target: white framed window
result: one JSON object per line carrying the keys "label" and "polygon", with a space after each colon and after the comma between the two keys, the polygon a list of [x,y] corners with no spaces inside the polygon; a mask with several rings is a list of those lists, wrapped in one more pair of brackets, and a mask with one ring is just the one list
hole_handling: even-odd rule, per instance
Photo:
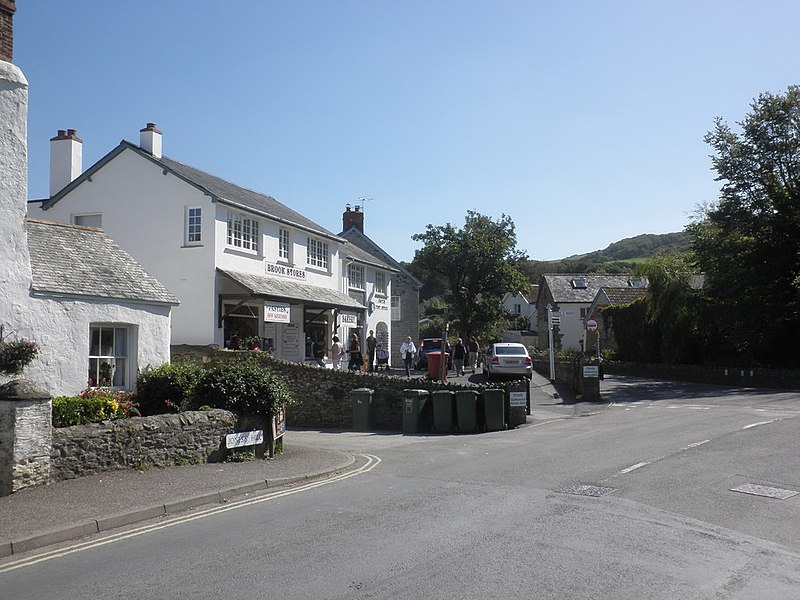
{"label": "white framed window", "polygon": [[239,214],[229,212],[227,226],[227,245],[257,253],[259,245],[258,241],[259,237],[259,225],[258,221],[243,216]]}
{"label": "white framed window", "polygon": [[111,387],[126,388],[128,383],[129,361],[129,327],[116,325],[109,325],[91,324],[89,340],[89,364],[88,381],[90,387]]}
{"label": "white framed window", "polygon": [[391,321],[401,321],[401,304],[399,296],[391,296]]}
{"label": "white framed window", "polygon": [[290,261],[290,237],[288,229],[279,228],[278,245],[278,258],[281,260]]}
{"label": "white framed window", "polygon": [[307,264],[316,267],[322,268],[327,270],[329,267],[328,244],[325,242],[309,237],[307,244]]}
{"label": "white framed window", "polygon": [[350,264],[348,267],[348,272],[349,288],[354,289],[363,290],[365,289],[364,276],[364,267],[360,265]]}
{"label": "white framed window", "polygon": [[385,296],[387,292],[386,277],[385,273],[381,271],[376,271],[375,278],[375,293],[381,295]]}
{"label": "white framed window", "polygon": [[198,245],[202,243],[202,209],[199,207],[187,207],[185,214],[185,245]]}
{"label": "white framed window", "polygon": [[90,214],[72,215],[72,224],[81,226],[96,227],[102,227],[102,213],[98,213],[94,214]]}

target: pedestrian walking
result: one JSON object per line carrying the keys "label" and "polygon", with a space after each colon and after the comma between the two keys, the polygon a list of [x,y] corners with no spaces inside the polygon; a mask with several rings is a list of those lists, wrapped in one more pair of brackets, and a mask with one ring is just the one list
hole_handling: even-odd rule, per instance
{"label": "pedestrian walking", "polygon": [[468,347],[468,363],[471,367],[472,370],[472,374],[475,374],[478,364],[478,356],[480,348],[476,338],[472,337],[469,342]]}
{"label": "pedestrian walking", "polygon": [[348,350],[350,357],[348,368],[349,371],[360,371],[362,364],[362,360],[360,344],[356,332],[351,335],[350,345]]}
{"label": "pedestrian walking", "polygon": [[464,365],[467,354],[467,349],[461,338],[458,338],[457,342],[453,350],[453,359],[456,371],[456,375],[464,375]]}
{"label": "pedestrian walking", "polygon": [[411,367],[414,356],[416,353],[416,348],[410,336],[409,335],[400,347],[400,354],[404,362],[406,374],[407,377],[410,377],[411,371]]}
{"label": "pedestrian walking", "polygon": [[369,363],[368,370],[373,372],[375,368],[375,360],[376,354],[377,340],[374,335],[374,331],[370,329],[369,334],[366,340],[367,347],[368,353],[368,359]]}
{"label": "pedestrian walking", "polygon": [[334,335],[332,338],[332,345],[330,351],[332,361],[333,369],[340,370],[342,365],[341,364],[342,360],[346,353],[345,352],[343,344],[339,340],[338,336]]}

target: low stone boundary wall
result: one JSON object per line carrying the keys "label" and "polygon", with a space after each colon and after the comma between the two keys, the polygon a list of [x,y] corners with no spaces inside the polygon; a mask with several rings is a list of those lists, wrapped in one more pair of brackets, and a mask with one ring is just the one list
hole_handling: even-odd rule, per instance
{"label": "low stone boundary wall", "polygon": [[605,372],[610,374],[627,375],[658,379],[743,387],[790,389],[800,389],[800,371],[794,370],[788,370],[730,367],[716,367],[692,365],[648,364],[631,363],[615,361],[604,362]]}
{"label": "low stone boundary wall", "polygon": [[50,481],[58,481],[116,469],[212,462],[221,460],[225,456],[224,439],[226,435],[233,432],[236,421],[235,414],[225,410],[216,409],[157,416],[125,419],[61,428],[52,428],[52,439]]}

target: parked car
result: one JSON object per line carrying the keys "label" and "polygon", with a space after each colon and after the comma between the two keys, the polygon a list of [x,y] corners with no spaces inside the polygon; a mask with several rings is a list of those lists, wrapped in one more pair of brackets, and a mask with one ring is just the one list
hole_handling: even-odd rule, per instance
{"label": "parked car", "polygon": [[[424,371],[428,369],[427,353],[431,351],[441,351],[442,338],[425,338],[420,343],[418,349],[416,369]],[[446,342],[447,364],[447,368],[450,369],[450,357],[452,353],[452,349],[450,343]]]}
{"label": "parked car", "polygon": [[519,343],[494,343],[484,355],[483,372],[488,380],[501,376],[522,376],[532,379],[532,360],[525,346]]}

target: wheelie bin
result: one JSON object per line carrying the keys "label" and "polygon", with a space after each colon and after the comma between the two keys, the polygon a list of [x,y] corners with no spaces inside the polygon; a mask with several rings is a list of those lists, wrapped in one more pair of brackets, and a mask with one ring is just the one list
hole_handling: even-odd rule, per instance
{"label": "wheelie bin", "polygon": [[505,429],[505,392],[501,389],[485,389],[483,392],[483,397],[486,431],[496,431]]}
{"label": "wheelie bin", "polygon": [[[434,381],[440,380],[440,368],[442,355],[441,351],[431,351],[426,354],[429,378]],[[445,367],[443,381],[447,379],[447,370]]]}
{"label": "wheelie bin", "polygon": [[350,395],[353,405],[353,430],[370,430],[370,414],[373,394],[374,390],[367,388],[360,388],[351,390]]}
{"label": "wheelie bin", "polygon": [[471,390],[459,390],[455,392],[456,401],[457,424],[459,432],[476,432],[478,427],[477,416],[477,406],[478,392]]}
{"label": "wheelie bin", "polygon": [[433,430],[437,433],[448,433],[452,431],[454,423],[453,417],[454,403],[454,392],[447,390],[437,390],[432,393],[433,413]]}
{"label": "wheelie bin", "polygon": [[404,433],[426,433],[430,431],[431,425],[431,408],[429,400],[430,396],[428,390],[414,389],[403,390],[403,418],[402,420]]}

